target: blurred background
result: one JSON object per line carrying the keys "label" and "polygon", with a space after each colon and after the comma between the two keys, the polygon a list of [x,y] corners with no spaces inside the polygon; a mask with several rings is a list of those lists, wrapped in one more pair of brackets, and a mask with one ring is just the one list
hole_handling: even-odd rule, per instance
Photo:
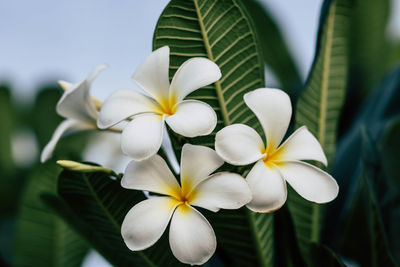
{"label": "blurred background", "polygon": [[[57,80],[64,80],[75,83],[85,78],[96,65],[107,63],[110,67],[95,80],[92,89],[92,94],[103,100],[114,91],[120,89],[137,89],[130,77],[141,62],[152,50],[152,35],[159,16],[168,0],[130,1],[120,1],[116,4],[107,0],[59,1],[44,0],[32,1],[0,1],[0,119],[2,123],[0,133],[0,265],[8,266],[13,265],[13,249],[15,242],[16,217],[21,211],[17,204],[29,200],[29,186],[40,171],[39,156],[41,150],[50,138],[55,128],[63,120],[55,112],[55,106],[62,92],[57,85]],[[376,89],[386,74],[400,62],[400,0],[368,0],[358,6],[352,24],[352,41],[350,51],[350,75],[349,86],[358,89],[349,92],[345,111],[348,116],[340,122],[343,133],[363,103]],[[306,79],[314,57],[321,4],[321,0],[306,1],[288,0],[259,0],[261,4],[285,42],[296,73],[297,84],[302,84]],[[90,138],[90,132],[64,138],[55,152],[55,157],[97,162],[122,171],[125,163],[124,159],[100,153],[107,144],[115,144],[119,149],[118,140],[106,136]],[[288,82],[266,60],[266,84],[271,87],[287,86]],[[84,260],[83,266],[97,266],[106,265],[92,250]],[[362,27],[364,21],[368,21],[368,29]],[[263,40],[268,41],[268,36],[263,36]],[[84,154],[79,152],[85,147]]]}

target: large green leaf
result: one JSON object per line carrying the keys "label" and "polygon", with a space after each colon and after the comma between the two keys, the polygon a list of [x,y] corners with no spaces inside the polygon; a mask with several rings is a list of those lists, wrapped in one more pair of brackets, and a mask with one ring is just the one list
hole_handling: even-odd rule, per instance
{"label": "large green leaf", "polygon": [[[351,0],[336,0],[332,1],[325,1],[322,10],[321,21],[317,49],[312,69],[308,78],[305,89],[299,99],[296,112],[296,126],[306,125],[310,131],[314,134],[322,146],[328,158],[328,164],[331,164],[334,154],[337,124],[343,102],[346,87],[347,65],[347,53],[348,27],[350,19],[350,10]],[[307,201],[302,198],[292,190],[290,190],[288,202],[296,230],[296,234],[303,254],[305,259],[309,259],[310,248],[309,241],[318,242],[320,238],[321,210],[320,206]]]}
{"label": "large green leaf", "polygon": [[40,199],[40,195],[44,193],[55,195],[56,189],[56,179],[61,170],[54,162],[49,162],[36,169],[26,185],[21,201],[17,220],[15,246],[15,266],[80,266],[88,248],[87,243],[82,240],[68,225],[48,208]]}
{"label": "large green leaf", "polygon": [[[347,257],[350,257],[358,262],[362,266],[397,266],[390,250],[381,210],[382,202],[378,200],[377,193],[379,187],[381,187],[385,178],[380,165],[380,158],[375,145],[372,140],[370,135],[364,126],[362,133],[363,153],[362,168],[362,172],[358,181],[357,190],[352,202],[349,214],[347,218],[347,224],[344,233],[341,237],[340,252]],[[394,222],[397,228],[398,221]]]}
{"label": "large green leaf", "polygon": [[12,101],[9,88],[4,85],[0,85],[0,120],[2,124],[0,128],[0,219],[9,214],[14,210],[16,205],[15,201],[15,197],[20,191],[20,184],[22,179],[16,175],[17,171],[13,158],[11,145],[12,143],[12,138],[15,131],[16,121],[16,108]]}
{"label": "large green leaf", "polygon": [[[172,0],[163,12],[157,24],[154,35],[153,44],[154,49],[167,45],[170,47],[171,52],[169,73],[171,78],[182,63],[192,57],[206,57],[213,61],[221,68],[222,78],[214,84],[205,87],[192,93],[189,97],[206,102],[212,106],[216,112],[218,117],[217,127],[211,135],[190,140],[191,143],[214,147],[215,133],[225,126],[234,123],[244,123],[250,125],[261,133],[261,128],[254,114],[248,109],[243,100],[243,95],[247,92],[257,88],[264,87],[264,64],[255,29],[241,2],[236,0]],[[225,211],[220,212],[210,218],[216,231],[220,248],[226,251],[225,256],[231,260],[231,264],[246,266],[250,265],[269,266],[273,265],[273,216],[268,214],[255,214],[243,208],[235,212]],[[181,137],[173,136],[173,142],[181,144],[188,141]],[[178,155],[180,155],[179,146],[175,146]]]}
{"label": "large green leaf", "polygon": [[391,0],[363,0],[354,5],[350,29],[349,66],[349,86],[342,116],[340,121],[339,134],[344,134],[347,129],[352,125],[356,113],[365,99],[369,96],[372,91],[389,70],[398,64],[399,60],[399,56],[394,55],[396,45],[391,42],[387,29],[389,20]]}
{"label": "large green leaf", "polygon": [[299,72],[288,47],[282,35],[278,26],[273,19],[266,8],[260,0],[247,0],[242,2],[252,18],[259,37],[263,56],[265,63],[272,71],[276,76],[283,88],[282,89],[291,96],[292,103],[296,103],[296,99],[302,86],[302,81]]}
{"label": "large green leaf", "polygon": [[58,184],[58,190],[59,194],[68,206],[67,208],[59,202],[49,203],[54,208],[58,209],[58,213],[97,250],[111,263],[117,266],[179,266],[181,265],[172,255],[165,235],[153,246],[147,250],[135,252],[130,251],[125,244],[122,238],[120,230],[123,219],[130,209],[137,203],[145,199],[145,197],[142,192],[133,190],[128,190],[121,187],[119,180],[114,180],[103,173],[83,173],[68,171],[65,170],[60,174]]}
{"label": "large green leaf", "polygon": [[15,108],[12,103],[9,88],[3,85],[0,85],[0,121],[2,122],[2,126],[0,128],[0,169],[3,174],[7,174],[15,168],[12,156],[11,145],[11,139],[15,124]]}

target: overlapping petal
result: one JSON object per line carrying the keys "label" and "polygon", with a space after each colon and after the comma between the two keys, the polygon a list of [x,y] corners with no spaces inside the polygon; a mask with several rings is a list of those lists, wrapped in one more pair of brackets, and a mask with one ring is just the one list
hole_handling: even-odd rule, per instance
{"label": "overlapping petal", "polygon": [[51,156],[60,138],[65,135],[68,134],[79,131],[89,129],[96,129],[95,125],[78,121],[72,119],[68,119],[63,121],[62,121],[57,127],[50,140],[47,144],[42,151],[40,159],[42,163],[48,160]]}
{"label": "overlapping petal", "polygon": [[195,189],[194,199],[191,203],[191,205],[198,206],[215,212],[222,208],[223,209],[237,209],[248,203],[251,200],[252,196],[249,186],[243,177],[234,173],[224,172],[220,172],[211,176],[207,179],[201,182]]}
{"label": "overlapping petal", "polygon": [[256,131],[252,128],[246,125],[242,124],[234,124],[224,128],[217,133],[216,136],[215,146],[217,154],[227,162],[234,165],[245,165],[250,164],[258,160],[263,157],[264,144],[261,138]]}
{"label": "overlapping petal", "polygon": [[280,165],[279,168],[282,174],[285,179],[293,188],[299,195],[308,200],[317,203],[324,203],[329,202],[336,198],[339,189],[337,183],[333,177],[320,169],[313,166],[307,163],[298,161],[289,161],[291,162],[286,162]]}
{"label": "overlapping petal", "polygon": [[124,240],[129,249],[136,251],[146,249],[152,245],[161,237],[167,226],[173,213],[179,202],[169,197],[158,197],[145,200],[137,204],[129,211],[125,217],[121,227],[121,233]]}
{"label": "overlapping petal", "polygon": [[216,153],[215,151],[210,148],[203,146],[197,146],[189,144],[185,144],[182,149],[181,160],[181,182],[183,191],[188,193],[201,182],[209,177],[209,175],[222,165],[224,162]]}
{"label": "overlapping petal", "polygon": [[159,155],[154,155],[154,156],[146,160],[139,162],[135,161],[131,161],[127,167],[123,177],[121,181],[121,185],[125,188],[148,191],[167,195],[172,196],[179,199],[180,195],[180,187],[177,181],[164,160]]}
{"label": "overlapping petal", "polygon": [[308,130],[306,126],[303,126],[298,129],[283,143],[279,149],[279,153],[281,154],[285,161],[302,160],[314,160],[318,161],[322,163],[326,166],[327,164],[327,160],[321,146],[318,141]]}
{"label": "overlapping petal", "polygon": [[169,95],[169,78],[168,74],[169,66],[169,46],[164,46],[152,52],[142,63],[136,70],[131,79],[146,92],[151,96],[158,101],[168,99]]}
{"label": "overlapping petal", "polygon": [[178,102],[184,99],[187,95],[196,90],[202,87],[206,86],[215,82],[221,78],[221,72],[219,68],[215,63],[210,60],[206,58],[191,58],[183,63],[179,68],[175,74],[171,82],[170,91],[170,97],[176,97]]}
{"label": "overlapping petal", "polygon": [[249,173],[246,178],[252,193],[252,198],[251,202],[246,205],[251,210],[255,212],[260,212],[264,213],[268,212],[272,212],[280,208],[285,203],[287,196],[287,192],[286,183],[282,177],[279,170],[276,166],[272,165],[267,167],[262,160],[259,160],[254,166]]}
{"label": "overlapping petal", "polygon": [[291,104],[289,96],[281,90],[275,89],[261,88],[245,94],[244,96],[244,100],[247,105],[256,115],[262,126],[267,139],[267,147],[275,149],[279,146],[288,128],[292,112]]}
{"label": "overlapping petal", "polygon": [[57,104],[56,109],[57,113],[63,117],[89,123],[93,123],[95,124],[98,117],[98,112],[92,100],[89,92],[91,83],[94,78],[99,74],[99,72],[105,69],[107,65],[100,65],[93,70],[88,79],[86,79],[77,84],[73,85],[68,83],[62,82],[61,83],[66,89],[66,90]]}
{"label": "overlapping petal", "polygon": [[187,205],[180,205],[175,211],[172,217],[170,226],[169,237],[169,241],[172,252],[177,259],[184,263],[194,265],[201,265],[210,259],[216,249],[216,239],[214,231],[209,223],[203,215],[193,208]]}
{"label": "overlapping petal", "polygon": [[151,98],[140,93],[132,90],[119,90],[110,96],[103,104],[99,114],[99,118],[97,124],[100,129],[104,129],[113,126],[121,121],[130,117],[137,114],[150,112],[157,113],[159,105]]}
{"label": "overlapping petal", "polygon": [[138,161],[146,159],[156,154],[160,147],[161,147],[163,131],[164,131],[164,117],[157,114],[147,113],[135,116],[133,120],[125,127],[122,133],[121,140],[121,148],[124,153],[134,159]]}
{"label": "overlapping petal", "polygon": [[172,115],[166,118],[167,124],[171,127],[173,131],[183,136],[187,137],[191,137],[207,135],[211,133],[214,129],[217,123],[217,117],[215,111],[206,103],[194,100],[187,100],[182,102],[177,105],[175,114]]}

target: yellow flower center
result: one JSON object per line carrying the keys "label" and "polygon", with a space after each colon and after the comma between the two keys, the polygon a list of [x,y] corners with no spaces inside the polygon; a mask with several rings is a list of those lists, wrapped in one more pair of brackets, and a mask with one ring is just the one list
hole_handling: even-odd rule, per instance
{"label": "yellow flower center", "polygon": [[260,152],[263,154],[267,154],[263,157],[264,164],[268,167],[273,167],[271,166],[276,165],[278,166],[282,164],[283,155],[282,150],[280,147],[276,148],[276,149],[271,145],[268,146]]}
{"label": "yellow flower center", "polygon": [[156,101],[160,104],[159,105],[158,112],[163,115],[170,116],[174,114],[175,114],[176,110],[177,97],[173,95],[172,95],[168,97],[170,98],[161,98]]}

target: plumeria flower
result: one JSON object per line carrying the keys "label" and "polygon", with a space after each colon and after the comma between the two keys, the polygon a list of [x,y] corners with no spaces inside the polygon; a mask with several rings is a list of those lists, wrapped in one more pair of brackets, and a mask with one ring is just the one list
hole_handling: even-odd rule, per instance
{"label": "plumeria flower", "polygon": [[122,224],[121,231],[124,240],[129,249],[136,251],[143,250],[153,245],[160,238],[170,222],[169,233],[169,243],[174,256],[183,263],[200,265],[206,262],[213,254],[216,248],[216,239],[213,229],[207,220],[194,206],[200,207],[216,212],[220,209],[238,209],[251,200],[251,192],[245,180],[240,175],[227,172],[212,173],[223,164],[223,160],[210,148],[185,144],[182,148],[180,186],[163,159],[157,155],[141,162],[133,161],[129,164],[121,181],[122,186],[129,189],[144,190],[163,195],[153,197],[136,204],[127,214]]}
{"label": "plumeria flower", "polygon": [[244,100],[248,107],[254,112],[261,124],[266,136],[266,145],[264,145],[263,140],[253,128],[242,124],[235,124],[225,127],[217,133],[215,147],[219,156],[232,165],[246,165],[256,162],[246,178],[252,191],[253,199],[247,206],[251,210],[257,212],[272,212],[278,209],[285,203],[287,196],[286,180],[300,196],[308,200],[317,203],[325,203],[334,199],[338,193],[338,186],[335,180],[329,174],[314,166],[299,160],[315,160],[327,165],[327,160],[318,141],[308,130],[305,126],[301,127],[294,132],[285,142],[281,143],[289,124],[292,112],[290,99],[287,94],[280,90],[263,88],[244,94]]}
{"label": "plumeria flower", "polygon": [[100,71],[104,70],[108,66],[104,65],[100,65],[93,70],[89,77],[76,84],[72,84],[64,81],[59,81],[59,85],[63,88],[64,92],[56,107],[56,110],[58,114],[66,119],[59,124],[49,142],[44,148],[41,154],[41,162],[44,162],[51,157],[56,145],[61,137],[69,133],[90,129],[97,129],[96,122],[98,118],[98,110],[101,106],[101,102],[89,94],[90,86],[92,82],[96,77]]}
{"label": "plumeria flower", "polygon": [[192,137],[210,134],[217,124],[217,117],[214,111],[208,104],[195,100],[183,100],[187,95],[194,91],[217,81],[221,76],[220,70],[216,64],[205,58],[192,58],[184,62],[176,72],[170,84],[168,72],[169,66],[169,47],[165,46],[153,51],[138,68],[132,78],[137,85],[150,96],[131,90],[121,90],[116,92],[107,99],[101,109],[97,127],[104,129],[112,126],[126,119],[133,118],[123,130],[121,140],[121,147],[124,153],[138,161],[146,159],[155,154],[161,146],[166,122],[174,132],[186,137]]}

